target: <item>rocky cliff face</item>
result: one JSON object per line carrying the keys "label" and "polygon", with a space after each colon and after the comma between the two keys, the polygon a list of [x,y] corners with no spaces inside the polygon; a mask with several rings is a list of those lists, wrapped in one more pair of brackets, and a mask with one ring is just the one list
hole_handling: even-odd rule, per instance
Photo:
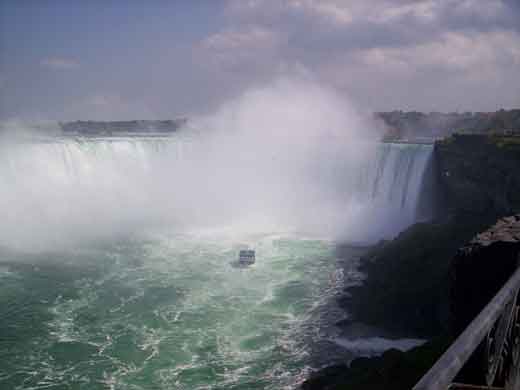
{"label": "rocky cliff face", "polygon": [[448,331],[449,315],[449,288],[450,262],[459,247],[497,220],[484,218],[453,218],[441,221],[415,224],[404,231],[392,241],[386,242],[374,248],[362,259],[361,271],[368,276],[362,285],[347,288],[347,293],[339,302],[351,316],[353,320],[367,324],[409,337],[430,338]]}
{"label": "rocky cliff face", "polygon": [[489,229],[478,235],[468,244],[459,249],[451,265],[452,306],[453,326],[456,334],[461,332],[494,296],[514,272],[519,264],[520,258],[520,214],[504,218]]}
{"label": "rocky cliff face", "polygon": [[501,217],[520,212],[520,137],[505,137],[481,135],[456,135],[435,144],[433,166],[428,173],[435,177],[434,184],[423,187],[424,195],[436,195],[438,202],[427,201],[429,208],[434,203],[440,205],[434,222],[416,224],[400,234],[396,239],[374,248],[365,258],[361,265],[362,270],[369,276],[363,285],[349,288],[349,292],[341,302],[356,321],[398,332],[420,337],[431,337],[447,330],[449,299],[449,272],[452,260],[458,249],[470,241],[477,233],[482,232]]}
{"label": "rocky cliff face", "polygon": [[[451,294],[452,332],[454,337],[462,332],[497,293],[512,275],[520,264],[520,214],[500,219],[494,226],[476,236],[471,242],[459,249],[451,264]],[[460,375],[460,381],[471,383],[484,383],[484,373],[481,367],[482,357],[478,351],[468,363]]]}
{"label": "rocky cliff face", "polygon": [[489,215],[504,216],[520,212],[520,137],[505,137],[474,135],[455,135],[435,144],[435,154],[441,187],[445,193],[450,212],[458,214]]}
{"label": "rocky cliff face", "polygon": [[[387,353],[380,358],[359,361],[348,367],[341,365],[319,372],[301,388],[308,389],[353,389],[410,388],[440,355],[446,344],[472,320],[494,295],[512,273],[517,261],[520,248],[520,138],[477,135],[457,135],[436,143],[434,160],[437,182],[435,190],[441,194],[443,213],[433,222],[414,225],[393,240],[382,244],[372,250],[365,258],[362,269],[368,276],[363,285],[349,289],[342,302],[353,320],[411,335],[440,336],[436,340],[407,353]],[[398,371],[395,367],[401,367],[395,384],[381,373]],[[498,218],[513,214],[519,215],[501,220],[489,229]],[[424,362],[422,369],[412,362]],[[435,186],[429,186],[425,191],[433,191]],[[466,372],[471,374],[471,364]]]}
{"label": "rocky cliff face", "polygon": [[[513,273],[520,262],[520,214],[514,216],[503,218],[490,228],[477,235],[468,243],[460,247],[451,261],[440,260],[437,271],[432,272],[431,264],[426,266],[422,273],[418,271],[414,272],[415,283],[421,284],[429,282],[433,279],[451,276],[449,285],[438,284],[439,288],[451,289],[451,294],[443,294],[451,305],[452,325],[451,334],[438,337],[421,346],[406,352],[391,350],[387,351],[380,357],[354,359],[350,365],[345,364],[329,367],[320,371],[302,385],[301,390],[350,390],[409,389],[422,377],[454,339],[476,316],[494,296]],[[482,383],[482,358],[477,354],[466,366],[458,380],[469,383]],[[406,304],[399,310],[399,301],[390,301],[394,306],[394,316],[386,312],[389,321],[407,313]],[[395,279],[397,272],[405,275],[415,266],[405,261],[404,268],[390,274],[390,279]],[[421,288],[413,285],[412,291],[408,290],[407,303]],[[373,282],[363,287],[375,292],[376,298],[379,285]],[[378,297],[373,302],[368,295],[363,295],[365,305],[378,304]],[[400,277],[401,285],[411,287],[410,278]],[[405,236],[399,236],[393,245],[407,243]],[[432,230],[431,240],[441,238],[438,230]],[[376,318],[378,324],[386,325],[384,318]],[[420,309],[426,303],[418,301],[414,304]],[[416,261],[420,265],[425,258],[421,254]],[[420,324],[413,317],[407,316],[411,323]],[[398,261],[391,264],[399,269]],[[400,248],[403,254],[409,252],[404,248]],[[390,245],[388,253],[393,253]],[[402,300],[403,294],[396,297]],[[445,237],[440,241],[450,240]]]}

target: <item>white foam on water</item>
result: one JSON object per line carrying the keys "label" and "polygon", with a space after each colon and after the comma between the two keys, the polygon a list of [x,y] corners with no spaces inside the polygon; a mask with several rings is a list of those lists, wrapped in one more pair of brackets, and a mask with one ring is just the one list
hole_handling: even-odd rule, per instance
{"label": "white foam on water", "polygon": [[[315,301],[335,292],[333,287],[341,277],[334,272],[333,244],[328,242],[301,240],[296,237],[284,237],[278,233],[251,236],[243,235],[235,242],[233,237],[221,241],[221,235],[169,235],[164,232],[158,235],[148,234],[146,240],[118,244],[100,251],[92,250],[90,261],[86,249],[81,254],[90,267],[97,262],[106,270],[94,278],[82,278],[75,282],[75,295],[59,297],[50,305],[49,337],[35,349],[35,360],[28,365],[38,368],[45,364],[49,385],[58,385],[78,377],[89,378],[106,365],[105,376],[95,380],[111,388],[139,388],[140,378],[147,377],[159,388],[220,389],[236,387],[259,380],[269,389],[290,388],[301,378],[300,373],[309,357],[309,349],[304,336],[317,322]],[[87,360],[58,367],[52,354],[54,344],[73,356],[72,345],[88,345],[94,347]],[[258,261],[253,268],[241,270],[230,267],[244,241],[256,248]],[[213,379],[203,376],[211,366]]]}
{"label": "white foam on water", "polygon": [[16,272],[11,270],[8,266],[0,266],[0,278],[3,278],[12,277],[16,275],[18,274]]}
{"label": "white foam on water", "polygon": [[403,351],[409,350],[417,346],[424,344],[427,340],[410,338],[395,339],[391,339],[379,337],[370,337],[366,338],[359,338],[355,339],[341,338],[336,338],[331,341],[351,352],[355,355],[368,357],[382,354],[385,351],[389,349],[395,349]]}
{"label": "white foam on water", "polygon": [[[297,83],[285,80],[246,93],[237,100],[224,104],[214,115],[194,120],[191,128],[163,138],[55,138],[0,141],[0,246],[34,252],[75,248],[93,248],[92,243],[103,243],[105,249],[92,252],[90,260],[110,269],[93,279],[82,279],[74,285],[77,295],[57,298],[50,306],[49,337],[24,365],[47,376],[36,387],[59,385],[78,378],[85,381],[96,369],[106,372],[98,383],[114,389],[139,388],[143,376],[161,388],[196,389],[224,389],[258,379],[271,390],[292,387],[308,367],[309,343],[319,338],[320,306],[353,276],[335,271],[334,239],[367,242],[390,237],[417,219],[416,211],[422,180],[432,150],[430,146],[380,144],[372,122],[364,120],[340,95],[309,82]],[[82,363],[59,366],[46,348],[72,342],[96,347],[97,354]],[[391,346],[407,346],[420,341],[375,339],[336,342],[364,353],[377,353]],[[244,246],[256,249],[257,263],[246,270],[229,267]]]}

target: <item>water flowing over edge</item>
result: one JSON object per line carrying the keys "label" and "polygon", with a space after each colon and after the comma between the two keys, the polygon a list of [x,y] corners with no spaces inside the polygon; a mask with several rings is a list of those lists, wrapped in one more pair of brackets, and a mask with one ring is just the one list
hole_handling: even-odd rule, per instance
{"label": "water flowing over edge", "polygon": [[215,146],[189,137],[174,136],[159,138],[69,139],[3,146],[0,158],[0,207],[2,214],[0,245],[22,247],[55,246],[108,236],[132,232],[132,228],[167,226],[176,228],[180,231],[206,229],[219,230],[226,226],[237,226],[250,231],[271,231],[279,229],[342,240],[367,243],[391,237],[418,219],[417,209],[425,170],[432,153],[432,145],[376,144],[359,143],[359,148],[366,152],[365,158],[351,157],[349,151],[327,145],[327,149],[269,151],[239,146],[236,150],[218,150]]}
{"label": "water flowing over edge", "polygon": [[[20,321],[44,308],[52,317],[40,320],[51,329],[27,364],[8,358],[14,370],[25,373],[24,386],[35,388],[74,381],[85,388],[144,389],[150,382],[161,388],[200,389],[291,388],[308,373],[310,356],[322,356],[324,364],[334,356],[332,344],[341,344],[328,327],[342,314],[327,303],[347,284],[358,277],[354,268],[348,272],[336,263],[330,240],[347,239],[352,242],[368,242],[392,235],[416,220],[423,173],[431,155],[431,147],[422,145],[358,144],[368,157],[361,159],[340,147],[314,148],[281,155],[245,148],[222,153],[211,143],[200,143],[198,137],[175,137],[159,138],[63,139],[10,145],[0,157],[0,185],[6,189],[0,196],[4,206],[1,245],[21,250],[59,248],[66,241],[79,248],[101,241],[101,250],[57,253],[32,269],[25,270],[26,256],[19,265],[11,262],[3,274],[7,295],[19,294],[23,302],[8,301],[9,313],[6,320]],[[257,247],[263,262],[248,273],[230,273],[228,261],[243,245]],[[57,287],[38,289],[39,280],[55,280],[54,270],[57,264],[72,280],[56,279]],[[385,340],[348,342],[347,349],[370,352]],[[32,289],[43,299],[38,303],[25,295]],[[17,380],[10,372],[0,373],[0,380]],[[179,336],[187,341],[179,351],[176,341]],[[17,357],[29,354],[20,350]],[[246,309],[249,320],[242,319]]]}

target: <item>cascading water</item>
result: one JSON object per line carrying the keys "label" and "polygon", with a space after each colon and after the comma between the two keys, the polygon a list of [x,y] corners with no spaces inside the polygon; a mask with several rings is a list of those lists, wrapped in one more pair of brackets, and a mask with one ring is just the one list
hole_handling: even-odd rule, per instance
{"label": "cascading water", "polygon": [[353,187],[359,203],[361,212],[358,218],[366,221],[357,226],[359,230],[352,236],[364,240],[376,240],[382,238],[390,238],[396,233],[404,229],[418,220],[418,205],[423,185],[423,175],[431,158],[433,149],[431,145],[409,144],[394,144],[384,143],[379,145],[376,158],[367,162],[365,166],[357,171],[357,181]]}
{"label": "cascading water", "polygon": [[263,152],[243,155],[243,150],[216,152],[212,146],[200,144],[184,135],[166,138],[74,139],[14,145],[4,148],[0,154],[0,206],[3,222],[0,227],[0,245],[28,248],[48,245],[53,248],[89,238],[99,239],[107,235],[166,224],[184,230],[191,228],[219,228],[224,225],[239,224],[242,228],[263,231],[275,228],[356,242],[367,242],[390,237],[415,221],[423,173],[431,155],[432,146],[397,144],[360,145],[373,156],[365,159],[349,159],[340,148],[329,148],[323,153],[318,149],[305,161],[281,159],[282,168],[275,166],[280,162]]}
{"label": "cascading water", "polygon": [[[342,96],[309,80],[279,80],[267,86],[247,91],[236,100],[225,103],[213,116],[195,119],[170,137],[118,138],[51,138],[35,141],[14,124],[0,124],[0,308],[0,389],[44,389],[57,388],[134,390],[163,389],[198,390],[292,389],[309,370],[359,353],[348,346],[348,351],[332,342],[337,333],[333,324],[345,315],[333,299],[350,283],[359,282],[355,261],[365,250],[356,245],[337,256],[335,241],[365,243],[392,236],[417,219],[416,209],[423,174],[432,150],[429,146],[378,144],[377,124],[360,116]],[[240,249],[255,248],[257,263],[246,269],[231,267]],[[51,122],[44,129],[59,134]]]}
{"label": "cascading water", "polygon": [[[66,386],[82,389],[268,389],[293,388],[315,362],[320,350],[327,350],[319,364],[324,364],[346,352],[330,350],[331,324],[343,314],[326,302],[359,277],[352,262],[350,268],[335,258],[334,240],[367,241],[389,236],[415,221],[422,176],[431,152],[431,146],[379,144],[358,146],[372,155],[367,159],[351,158],[340,146],[289,156],[267,147],[256,152],[245,147],[222,152],[212,143],[198,143],[200,139],[180,134],[165,138],[64,139],[7,145],[0,154],[0,306],[6,309],[0,319],[0,388],[39,389]],[[229,267],[240,248],[253,247],[257,252],[257,264],[246,270]],[[352,249],[352,260],[363,251]]]}

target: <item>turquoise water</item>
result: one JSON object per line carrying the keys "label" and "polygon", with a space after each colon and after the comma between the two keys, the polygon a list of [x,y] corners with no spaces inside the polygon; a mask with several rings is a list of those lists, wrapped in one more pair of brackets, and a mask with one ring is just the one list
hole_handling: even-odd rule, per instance
{"label": "turquoise water", "polygon": [[[354,249],[347,259],[337,259],[333,240],[364,243],[390,237],[415,220],[423,173],[431,155],[431,146],[356,144],[362,154],[345,152],[344,144],[294,148],[270,142],[249,154],[252,137],[203,138],[188,134],[162,138],[54,139],[46,141],[0,145],[0,389],[178,389],[182,390],[223,389],[292,389],[314,369],[347,353],[334,342],[336,335],[332,324],[346,314],[334,305],[334,298],[346,284],[358,279],[352,259],[358,255]],[[257,251],[257,264],[244,270],[231,267],[240,249],[253,248]],[[359,347],[349,342],[350,351]]]}
{"label": "turquoise water", "polygon": [[[259,234],[240,237],[233,235],[161,233],[73,252],[39,254],[1,253],[0,278],[0,304],[4,312],[0,320],[0,389],[275,389],[292,388],[307,375],[312,362],[312,347],[328,337],[323,331],[326,321],[322,308],[343,286],[345,275],[337,263],[332,242],[279,234]],[[229,263],[237,258],[238,249],[252,246],[257,251],[257,264],[247,269],[232,268]]]}

